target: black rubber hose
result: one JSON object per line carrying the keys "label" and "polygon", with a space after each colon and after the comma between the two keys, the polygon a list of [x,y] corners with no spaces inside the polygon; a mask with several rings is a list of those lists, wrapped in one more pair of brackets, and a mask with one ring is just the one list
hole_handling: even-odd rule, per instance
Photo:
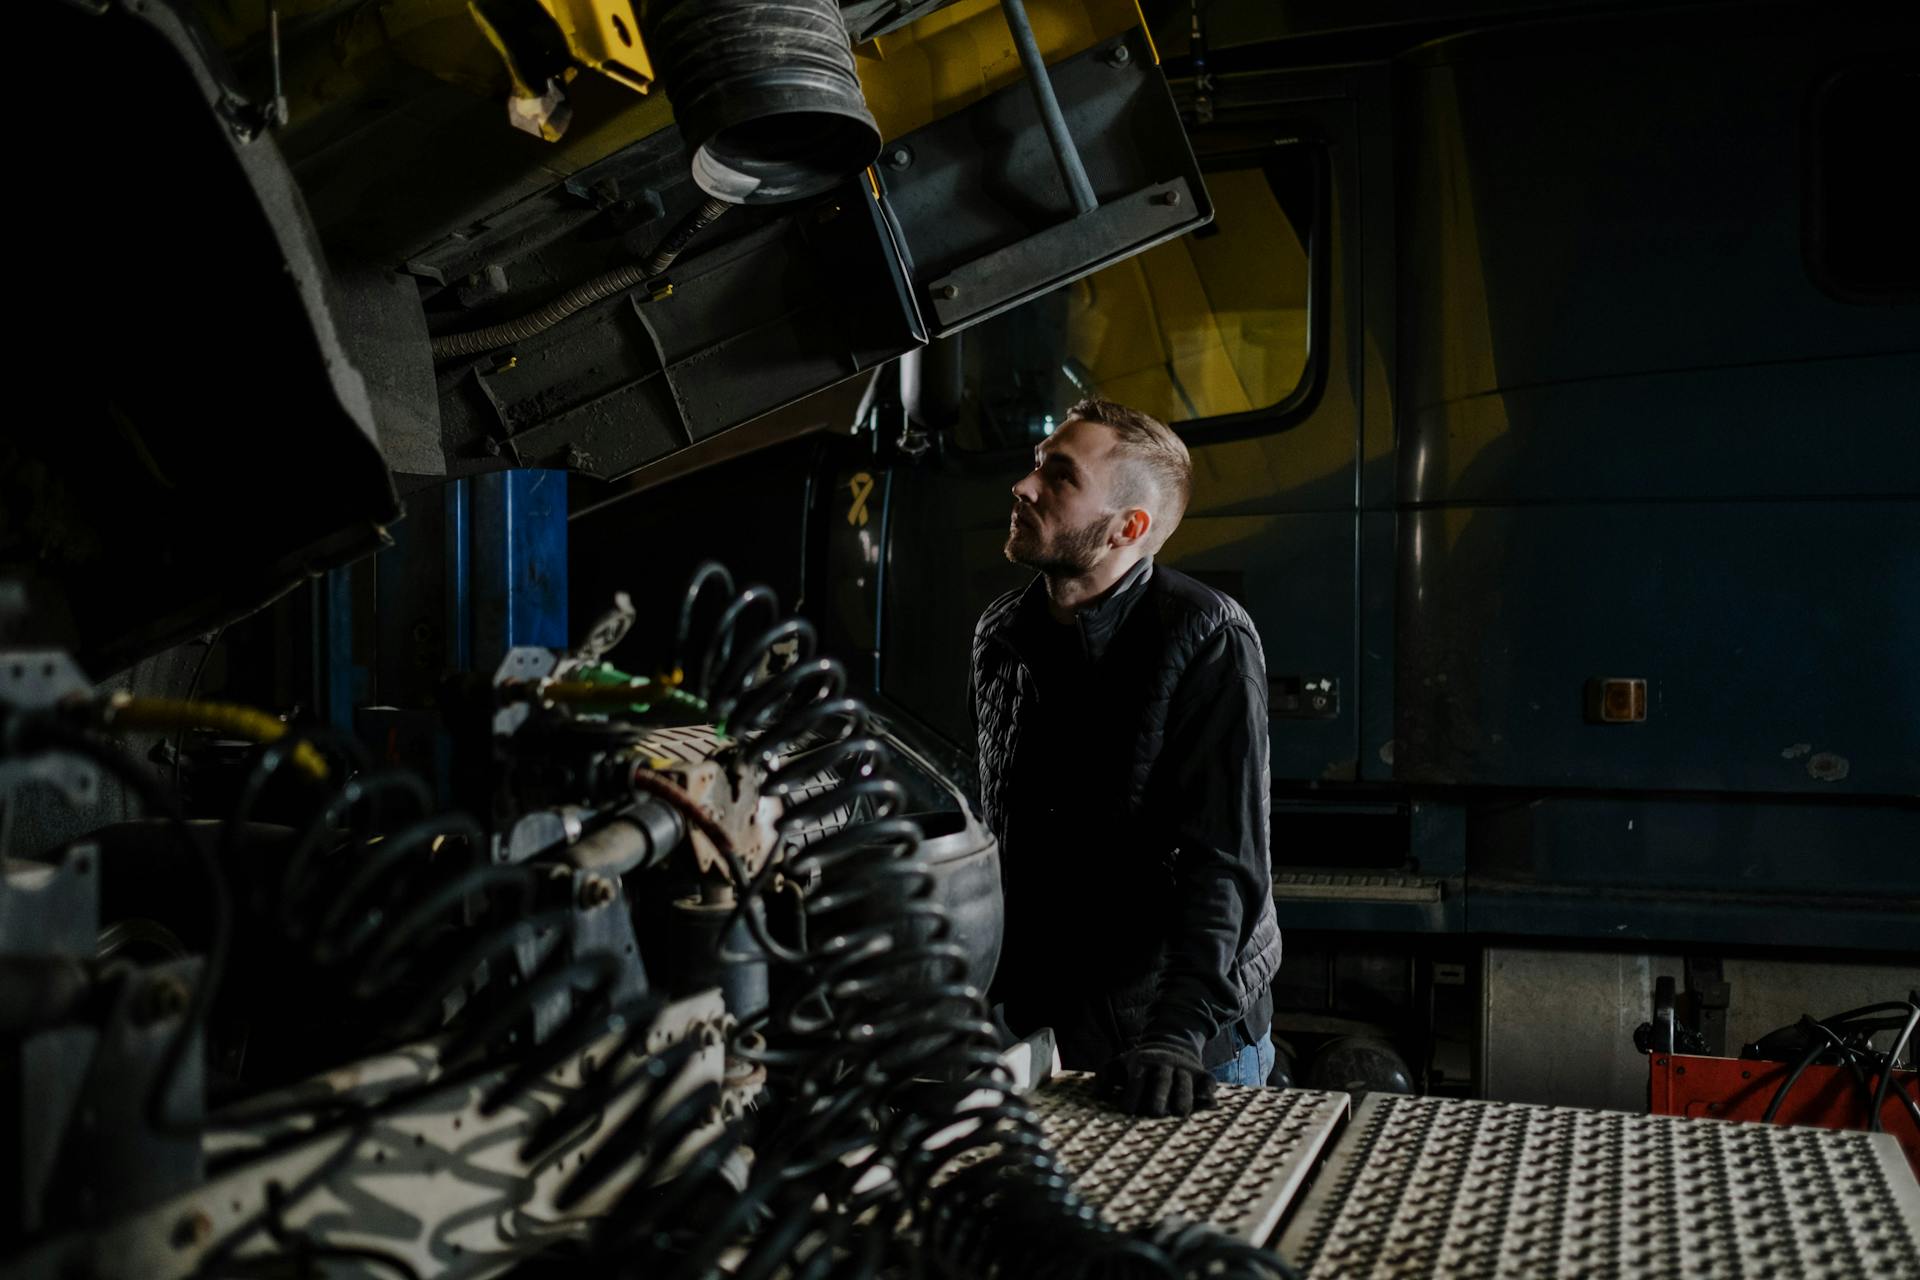
{"label": "black rubber hose", "polygon": [[[422,783],[410,773],[388,771],[350,778],[333,790],[315,811],[286,856],[283,872],[284,888],[281,900],[280,928],[289,936],[295,936],[300,928],[298,910],[308,905],[308,894],[314,885],[308,867],[336,837],[335,822],[344,821],[354,810],[384,794],[396,793],[413,801],[421,815],[431,810],[431,801]],[[367,814],[368,834],[378,827],[375,814]],[[284,768],[291,752],[275,761],[272,769]],[[261,758],[265,760],[274,749],[270,746]]]}
{"label": "black rubber hose", "polygon": [[[496,888],[518,889],[524,902],[531,894],[530,878],[523,868],[494,866],[482,863],[431,889],[405,911],[379,926],[378,942],[361,958],[355,970],[352,989],[364,999],[400,988],[422,957],[421,950],[407,951],[408,945],[420,942],[431,926],[458,927],[461,905]],[[442,996],[459,987],[471,973],[465,974],[446,973]],[[354,954],[362,944],[356,939]]]}
{"label": "black rubber hose", "polygon": [[1810,1047],[1779,1087],[1762,1116],[1762,1123],[1772,1123],[1785,1100],[1802,1074],[1827,1048],[1814,1033],[1818,1028],[1809,1018],[1802,1025],[1808,1032]]}
{"label": "black rubber hose", "polygon": [[684,674],[691,663],[690,643],[695,610],[710,584],[717,584],[723,597],[731,597],[735,589],[733,576],[724,566],[714,561],[705,561],[696,568],[682,597],[674,639],[673,660],[676,668]]}
{"label": "black rubber hose", "polygon": [[873,163],[881,148],[881,133],[866,105],[839,0],[646,0],[638,6],[646,45],[662,84],[667,86],[694,182],[708,193],[740,203],[767,204],[822,195]]}
{"label": "black rubber hose", "polygon": [[628,1022],[626,1034],[607,1053],[593,1075],[532,1129],[520,1147],[519,1156],[524,1162],[549,1151],[588,1122],[624,1090],[642,1082],[656,1089],[675,1076],[700,1049],[693,1039],[684,1039],[662,1052],[650,1055],[631,1071],[623,1071],[629,1057],[643,1053],[652,1022],[651,1017],[637,1017]]}
{"label": "black rubber hose", "polygon": [[1912,1038],[1916,1025],[1920,1025],[1920,1004],[1912,1004],[1912,1011],[1886,1056],[1882,1068],[1880,1079],[1873,1095],[1868,1131],[1882,1132],[1881,1116],[1882,1108],[1900,1056]]}
{"label": "black rubber hose", "polygon": [[613,1024],[648,1023],[661,1006],[657,999],[643,996],[612,1012],[607,1020],[580,1018],[563,1034],[551,1034],[546,1042],[528,1053],[501,1082],[481,1100],[480,1115],[490,1117],[522,1093],[540,1082],[547,1073],[569,1058],[586,1050],[611,1033]]}
{"label": "black rubber hose", "polygon": [[436,361],[481,354],[535,336],[589,306],[639,286],[663,274],[698,233],[721,216],[731,206],[728,202],[709,197],[670,230],[646,261],[613,270],[582,283],[533,312],[513,320],[471,331],[434,337],[431,354]]}
{"label": "black rubber hose", "polygon": [[313,931],[314,955],[327,965],[360,953],[378,931],[381,945],[373,954],[378,959],[386,958],[412,930],[397,927],[373,896],[404,863],[426,861],[422,855],[442,836],[461,836],[477,845],[486,839],[478,824],[464,814],[422,820],[386,838],[360,855],[344,883],[334,890]]}
{"label": "black rubber hose", "polygon": [[694,690],[704,697],[710,689],[715,667],[726,668],[730,657],[733,635],[741,617],[747,609],[758,603],[767,610],[769,622],[777,622],[779,618],[779,604],[774,592],[763,586],[755,586],[740,594],[729,603],[713,626],[718,643],[710,648],[703,662],[699,680]]}

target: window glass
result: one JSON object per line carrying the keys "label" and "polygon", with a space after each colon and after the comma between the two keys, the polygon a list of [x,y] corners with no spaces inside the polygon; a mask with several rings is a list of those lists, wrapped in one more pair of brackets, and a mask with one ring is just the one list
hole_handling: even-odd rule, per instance
{"label": "window glass", "polygon": [[964,332],[965,397],[960,434],[962,447],[987,450],[1028,446],[1051,431],[1068,405],[1093,393],[1130,405],[1174,424],[1262,410],[1286,399],[1307,373],[1309,360],[1307,219],[1311,209],[1311,175],[1296,157],[1290,163],[1209,171],[1205,180],[1217,212],[1210,226],[1124,260]]}

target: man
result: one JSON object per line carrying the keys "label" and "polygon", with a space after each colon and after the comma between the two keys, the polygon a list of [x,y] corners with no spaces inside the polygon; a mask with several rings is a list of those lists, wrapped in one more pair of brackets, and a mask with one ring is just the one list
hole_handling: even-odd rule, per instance
{"label": "man", "polygon": [[1178,1116],[1212,1104],[1214,1082],[1262,1085],[1272,1064],[1270,984],[1282,951],[1271,899],[1265,664],[1258,636],[1239,604],[1152,559],[1183,516],[1191,488],[1191,462],[1177,434],[1143,413],[1095,397],[1073,406],[1061,428],[1036,448],[1034,469],[1014,486],[1006,556],[1038,573],[1033,583],[990,604],[976,627],[971,673],[984,819],[1001,843],[1007,904],[1005,944],[994,993],[1014,1031],[1052,1026],[1066,1067],[1099,1070],[1101,1087],[1131,1113]]}

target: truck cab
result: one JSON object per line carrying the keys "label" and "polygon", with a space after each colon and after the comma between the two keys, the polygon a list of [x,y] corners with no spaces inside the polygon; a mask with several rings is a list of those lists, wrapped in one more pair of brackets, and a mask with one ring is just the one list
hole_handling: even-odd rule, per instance
{"label": "truck cab", "polygon": [[[1637,1108],[1646,1083],[1630,1037],[1663,986],[1716,1049],[1790,1019],[1804,993],[1868,972],[1910,983],[1920,903],[1920,682],[1910,658],[1920,640],[1920,273],[1889,158],[1915,106],[1912,71],[1879,56],[1895,27],[1870,11],[1781,6],[1531,14],[1305,33],[1262,6],[1219,4],[1154,31],[1214,212],[1208,225],[931,341],[800,440],[673,482],[641,476],[575,510],[576,584],[592,581],[595,548],[635,546],[725,503],[742,549],[866,666],[877,699],[962,767],[974,746],[965,670],[973,622],[987,602],[1028,576],[1002,556],[1011,486],[1075,399],[1099,393],[1174,423],[1194,457],[1195,499],[1161,560],[1234,597],[1255,619],[1268,657],[1275,896],[1288,941],[1276,1026],[1304,1047],[1344,1032],[1389,1040],[1427,1089]],[[1615,1012],[1568,1027],[1566,1004]]]}

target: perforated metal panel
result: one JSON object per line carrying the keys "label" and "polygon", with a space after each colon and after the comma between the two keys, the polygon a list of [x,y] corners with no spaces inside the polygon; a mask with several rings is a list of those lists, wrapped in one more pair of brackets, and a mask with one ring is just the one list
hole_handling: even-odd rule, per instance
{"label": "perforated metal panel", "polygon": [[1347,1094],[1219,1086],[1217,1107],[1183,1119],[1131,1118],[1094,1098],[1091,1075],[1067,1074],[1053,1079],[1029,1095],[1055,1151],[1075,1176],[1075,1189],[1115,1225],[1125,1230],[1156,1223],[1170,1216],[1207,1223],[1250,1243],[1262,1243],[1270,1234],[1349,1109]]}
{"label": "perforated metal panel", "polygon": [[1684,1277],[1694,1280],[1920,1280],[1920,1191],[1892,1136],[1512,1104],[1374,1095],[1364,1100],[1281,1241],[1280,1252],[1311,1280],[1398,1280],[1402,1277],[1549,1280]]}

